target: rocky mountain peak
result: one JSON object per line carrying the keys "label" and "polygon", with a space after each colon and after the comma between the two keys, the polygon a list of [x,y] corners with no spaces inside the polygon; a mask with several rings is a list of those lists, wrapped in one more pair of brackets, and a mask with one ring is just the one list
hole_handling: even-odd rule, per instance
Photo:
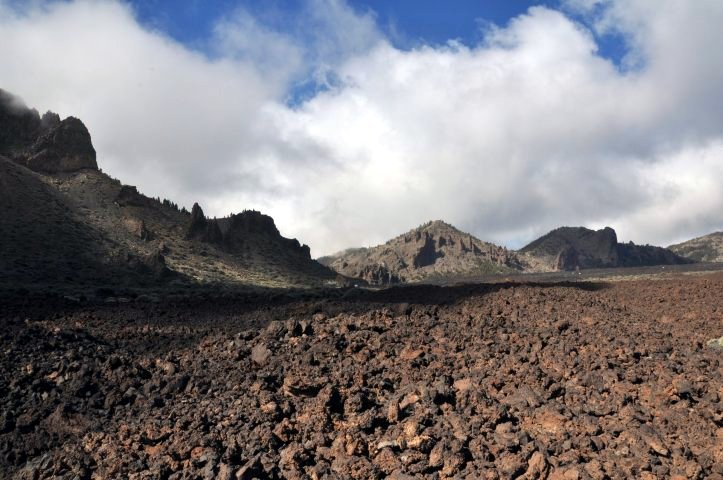
{"label": "rocky mountain peak", "polygon": [[190,218],[186,227],[186,239],[193,239],[209,243],[220,243],[223,237],[217,222],[212,220],[207,219],[202,209],[198,203],[194,203],[191,211]]}
{"label": "rocky mountain peak", "polygon": [[372,284],[387,284],[421,280],[436,276],[453,275],[473,275],[509,272],[520,268],[515,254],[502,247],[481,240],[441,220],[434,220],[423,224],[379,246],[366,249],[353,249],[319,260],[338,272],[351,277],[361,278]]}
{"label": "rocky mountain peak", "polygon": [[35,171],[50,174],[77,171],[83,169],[97,170],[96,153],[92,143],[90,134],[84,124],[77,118],[71,117],[61,120],[58,114],[48,111],[41,117],[37,110],[28,108],[20,99],[0,89],[0,154]]}
{"label": "rocky mountain peak", "polygon": [[647,245],[636,245],[632,243],[619,243],[615,230],[609,227],[593,230],[583,227],[558,227],[519,250],[524,259],[540,265],[543,270],[559,271],[590,268],[610,268],[628,266],[643,266],[688,263],[685,259],[666,249]]}

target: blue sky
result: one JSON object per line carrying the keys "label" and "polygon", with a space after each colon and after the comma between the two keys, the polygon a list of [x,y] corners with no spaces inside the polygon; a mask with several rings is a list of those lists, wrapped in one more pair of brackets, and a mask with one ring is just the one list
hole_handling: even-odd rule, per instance
{"label": "blue sky", "polygon": [[[552,5],[557,2],[538,2],[523,0],[500,0],[496,1],[472,0],[456,0],[449,2],[437,0],[357,0],[349,3],[359,12],[371,10],[376,13],[380,27],[389,33],[399,46],[409,46],[419,41],[436,44],[443,43],[451,39],[458,39],[470,45],[479,40],[479,23],[486,21],[504,25],[510,18],[525,12],[531,5]],[[144,24],[165,31],[177,40],[190,44],[201,41],[210,34],[214,22],[240,7],[256,12],[284,11],[290,18],[302,8],[302,0],[239,1],[225,0],[181,0],[129,0]]]}
{"label": "blue sky", "polygon": [[[530,7],[540,5],[555,9],[563,9],[558,1],[503,0],[353,0],[348,3],[359,13],[373,12],[379,28],[398,49],[409,49],[423,44],[440,45],[454,39],[470,47],[480,43],[484,26],[491,23],[503,27],[513,18],[526,12]],[[136,12],[140,22],[150,28],[162,31],[176,40],[190,47],[203,50],[215,24],[241,7],[277,29],[289,28],[294,18],[303,7],[305,0],[205,0],[128,0]],[[618,35],[606,35],[596,38],[600,55],[618,64],[625,52],[624,42]],[[585,22],[578,15],[575,20]]]}
{"label": "blue sky", "polygon": [[[610,60],[620,68],[626,50],[623,38],[614,34],[598,35],[585,23],[587,19],[566,9],[558,0],[455,0],[451,1],[431,0],[353,0],[346,3],[359,15],[371,14],[378,29],[395,48],[406,51],[426,45],[437,47],[453,42],[458,42],[468,47],[475,47],[483,42],[486,29],[492,25],[505,28],[513,18],[525,14],[531,7],[540,6],[564,11],[570,18],[586,26],[595,37],[599,56]],[[314,27],[303,24],[304,10],[315,0],[180,0],[124,0],[131,4],[139,22],[150,29],[161,32],[188,47],[213,57],[217,49],[213,35],[214,27],[221,22],[229,20],[239,11],[247,12],[264,27],[291,37],[313,51]],[[296,108],[328,88],[336,80],[334,72],[329,72],[322,83],[311,76],[312,64],[307,74],[296,78],[291,83],[284,98],[287,105]],[[307,58],[307,62],[313,63],[313,59]]]}

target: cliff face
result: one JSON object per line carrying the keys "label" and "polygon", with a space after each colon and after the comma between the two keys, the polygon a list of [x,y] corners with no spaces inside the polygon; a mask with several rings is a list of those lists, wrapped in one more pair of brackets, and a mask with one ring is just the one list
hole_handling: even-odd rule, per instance
{"label": "cliff face", "polygon": [[614,230],[608,227],[596,231],[581,227],[560,227],[537,239],[521,249],[520,253],[531,257],[549,266],[551,270],[573,270],[577,268],[601,268],[618,266],[619,260],[617,246],[617,236]]}
{"label": "cliff face", "polygon": [[36,110],[27,108],[20,100],[0,89],[0,154],[37,172],[51,173],[73,172],[84,169],[97,170],[96,155],[88,130],[79,119],[72,117],[61,120],[57,114],[48,111],[42,118]]}
{"label": "cliff face", "polygon": [[346,276],[362,279],[374,285],[385,285],[406,282],[421,281],[438,277],[470,276],[494,273],[509,273],[522,268],[514,252],[490,243],[485,242],[442,221],[438,220],[423,225],[376,247],[350,250],[319,259],[319,261]]}
{"label": "cliff face", "polygon": [[677,255],[672,251],[659,247],[629,243],[618,243],[616,233],[610,226],[596,231],[581,227],[560,227],[530,243],[519,251],[523,258],[533,264],[542,266],[538,269],[559,271],[592,268],[604,268],[666,265],[690,263],[690,261]]}

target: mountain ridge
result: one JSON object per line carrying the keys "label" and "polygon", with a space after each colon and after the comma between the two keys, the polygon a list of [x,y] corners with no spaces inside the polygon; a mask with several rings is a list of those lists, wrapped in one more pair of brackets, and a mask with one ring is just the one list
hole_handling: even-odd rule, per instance
{"label": "mountain ridge", "polygon": [[90,135],[83,122],[73,117],[62,119],[51,111],[42,116],[15,97],[0,90],[0,210],[0,222],[4,235],[0,237],[2,282],[9,284],[101,285],[112,284],[129,286],[206,284],[257,285],[273,287],[303,287],[333,284],[337,274],[311,259],[308,247],[295,240],[282,237],[271,218],[258,212],[247,211],[221,219],[206,219],[199,207],[194,221],[204,221],[220,237],[213,239],[188,232],[194,220],[194,212],[188,212],[170,201],[146,197],[133,186],[125,185],[99,170]]}
{"label": "mountain ridge", "polygon": [[562,271],[573,271],[579,269],[683,264],[692,262],[662,247],[618,242],[615,230],[609,227],[595,231],[584,227],[559,227],[538,238],[516,251],[484,241],[441,220],[435,220],[424,224],[375,247],[351,248],[330,256],[319,258],[320,262],[345,275],[362,278],[372,284],[381,285],[432,280],[442,277],[457,278],[494,274],[531,273]]}
{"label": "mountain ridge", "polygon": [[642,266],[683,264],[692,262],[662,247],[646,245],[637,245],[632,242],[624,243],[618,242],[616,231],[610,227],[594,230],[583,227],[564,227],[557,228],[538,238],[521,248],[518,252],[533,263],[541,262],[553,270],[569,270],[593,268],[608,268]]}
{"label": "mountain ridge", "polygon": [[723,231],[717,231],[711,233],[669,246],[668,248],[677,254],[701,262],[723,262]]}
{"label": "mountain ridge", "polygon": [[[62,119],[54,112],[39,113],[0,88],[0,180],[4,188],[0,194],[2,223],[6,235],[0,241],[4,257],[2,265],[6,281],[27,282],[63,278],[65,282],[108,282],[117,277],[127,283],[146,284],[154,282],[206,283],[284,286],[348,285],[351,278],[374,285],[384,285],[481,275],[689,263],[700,258],[723,258],[723,234],[717,233],[687,242],[715,241],[716,248],[676,245],[682,256],[662,247],[618,242],[616,233],[610,226],[596,231],[583,227],[558,227],[516,251],[480,239],[442,220],[432,220],[374,247],[351,248],[313,261],[308,245],[282,237],[271,217],[251,210],[221,218],[207,218],[197,202],[189,212],[168,200],[150,198],[100,171],[89,131],[75,116]],[[63,247],[53,245],[52,239],[62,239]],[[46,238],[52,243],[32,240]],[[97,273],[105,268],[107,275]]]}

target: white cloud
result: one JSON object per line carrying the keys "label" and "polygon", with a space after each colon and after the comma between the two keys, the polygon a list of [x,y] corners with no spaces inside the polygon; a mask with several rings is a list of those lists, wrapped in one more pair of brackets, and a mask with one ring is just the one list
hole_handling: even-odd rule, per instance
{"label": "white cloud", "polygon": [[687,146],[669,155],[665,155],[653,164],[637,164],[637,175],[642,179],[641,187],[646,193],[646,200],[618,221],[619,234],[626,239],[646,238],[650,242],[659,239],[665,239],[664,245],[675,243],[723,229],[723,190],[720,183],[723,178],[723,139],[718,139],[707,144]]}
{"label": "white cloud", "polygon": [[286,79],[287,82],[303,68],[302,62],[304,52],[300,45],[294,43],[290,37],[275,31],[263,25],[247,11],[239,8],[230,18],[223,19],[216,24],[213,38],[209,48],[221,57],[232,58],[255,65],[265,76]]}
{"label": "white cloud", "polygon": [[[723,7],[718,1],[610,1],[568,0],[566,10],[584,14],[599,36],[614,30],[630,42],[631,56],[639,59],[639,68],[624,72],[599,55],[593,32],[559,12],[537,7],[503,27],[491,28],[480,45],[423,46],[407,52],[395,48],[380,35],[372,13],[355,11],[339,0],[309,0],[300,23],[285,31],[242,10],[216,27],[214,60],[139,26],[129,9],[115,2],[90,0],[53,4],[18,15],[0,7],[0,86],[21,95],[27,104],[81,117],[91,129],[102,168],[152,195],[168,196],[188,205],[197,199],[215,215],[257,207],[274,216],[281,231],[311,245],[315,256],[349,246],[375,244],[431,218],[443,218],[483,238],[516,246],[561,224],[613,225],[624,239],[663,244],[723,227],[722,175],[723,155],[723,51],[718,50]],[[342,81],[294,109],[283,104],[291,85],[306,76],[331,72]]]}

